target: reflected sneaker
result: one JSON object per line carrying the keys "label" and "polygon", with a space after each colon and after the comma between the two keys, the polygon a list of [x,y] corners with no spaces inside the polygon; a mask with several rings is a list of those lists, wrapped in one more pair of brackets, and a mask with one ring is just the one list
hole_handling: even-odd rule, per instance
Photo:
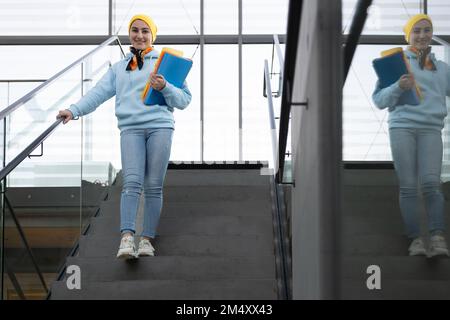
{"label": "reflected sneaker", "polygon": [[132,259],[137,258],[137,255],[135,249],[134,237],[132,236],[124,236],[126,237],[122,237],[119,249],[117,254],[117,258],[128,259]]}
{"label": "reflected sneaker", "polygon": [[426,255],[427,252],[426,251],[424,243],[422,239],[423,238],[417,237],[419,238],[414,239],[410,245],[408,251],[409,249],[409,255],[411,256]]}
{"label": "reflected sneaker", "polygon": [[430,237],[430,248],[428,256],[431,257],[442,255],[449,256],[449,253],[444,235],[442,234],[437,234]]}
{"label": "reflected sneaker", "polygon": [[148,239],[143,239],[139,242],[138,251],[138,255],[141,256],[154,256],[155,249],[154,248]]}

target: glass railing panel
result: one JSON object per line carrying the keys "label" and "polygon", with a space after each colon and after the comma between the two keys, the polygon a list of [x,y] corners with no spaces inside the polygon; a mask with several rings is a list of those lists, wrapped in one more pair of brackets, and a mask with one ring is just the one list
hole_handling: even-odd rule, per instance
{"label": "glass railing panel", "polygon": [[[446,182],[450,181],[450,118],[448,115],[444,121],[444,128],[442,138],[443,136],[443,160],[441,178],[442,182]],[[433,51],[434,50],[439,48],[438,52],[440,52],[438,58],[444,61],[450,66],[450,46],[446,43],[440,41],[444,44],[440,46],[433,47]],[[446,99],[447,103],[447,113],[450,114],[450,99],[447,95]]]}
{"label": "glass railing panel", "polygon": [[[81,196],[81,126],[80,121],[73,121],[73,125],[60,127],[44,141],[42,156],[38,157],[27,158],[14,169],[7,178],[8,187],[5,195],[10,203],[37,264],[48,287],[56,278],[62,264],[79,237],[81,229],[81,212],[80,208]],[[34,263],[20,237],[19,230],[9,212],[6,222],[5,265],[9,266],[17,275],[16,279],[25,294],[25,299],[43,299],[47,296]],[[12,299],[21,298],[14,283],[9,279],[12,286],[7,287],[5,299]],[[4,272],[5,278],[11,278],[11,273]],[[39,153],[42,149],[38,148],[33,154]]]}
{"label": "glass railing panel", "polygon": [[[8,163],[12,160],[38,136],[55,121],[58,110],[66,105],[68,101],[80,97],[80,72],[80,68],[74,68],[61,77],[59,80],[51,84],[43,90],[39,92],[30,100],[7,116],[7,148],[6,157]],[[70,139],[59,152],[60,156],[64,158],[64,149],[70,149]],[[14,176],[9,178],[9,183],[14,183]]]}
{"label": "glass railing panel", "polygon": [[[272,45],[244,45],[243,48],[243,70],[242,111],[242,116],[243,120],[242,127],[242,138],[243,160],[254,161],[269,161],[273,169],[273,161],[271,137],[271,129],[269,123],[268,103],[267,98],[263,96],[263,76],[262,72],[265,59],[270,59],[272,55]],[[278,118],[279,112],[279,99],[273,98],[274,108],[274,113]],[[274,81],[271,81],[273,91],[275,90]],[[255,75],[260,76],[255,79]],[[269,69],[271,61],[269,60]]]}
{"label": "glass railing panel", "polygon": [[[117,127],[117,121],[115,115],[115,98],[113,97],[101,105],[91,114],[81,117],[79,121],[82,126],[82,142],[80,151],[81,169],[81,207],[80,224],[82,233],[90,221],[90,218],[95,215],[102,195],[115,179],[116,174],[120,168],[120,133]],[[83,66],[83,92],[86,93],[100,80],[109,69],[113,62],[120,59],[120,51],[118,48],[110,47],[103,50],[90,59],[86,60]],[[73,126],[75,121],[71,121],[68,126]],[[78,101],[71,101],[72,104]]]}
{"label": "glass railing panel", "polygon": [[[14,208],[14,213],[24,227],[22,229],[31,247],[31,251],[35,260],[32,259],[27,248],[22,239],[21,234],[14,221],[11,210],[7,206],[5,212],[5,222],[4,263],[3,300],[19,300],[24,299],[28,300],[45,299],[47,292],[43,284],[39,275],[36,271],[34,261],[38,265],[47,288],[50,282],[56,277],[56,270],[52,270],[51,265],[52,262],[47,258],[55,256],[50,253],[48,248],[43,247],[43,240],[47,238],[44,234],[44,229],[36,225],[31,226],[37,222],[31,215],[25,216],[22,209],[18,207]],[[16,200],[16,197],[12,197]]]}
{"label": "glass railing panel", "polygon": [[291,131],[291,123],[289,123],[287,140],[284,164],[282,182],[285,183],[293,183],[294,181],[294,174],[293,169],[294,167],[292,161],[293,157],[292,152]]}
{"label": "glass railing panel", "polygon": [[7,92],[6,90],[7,97],[6,104],[1,103],[2,109],[7,106],[21,98],[24,94],[24,93],[29,92],[44,82],[47,79],[43,79],[40,82],[37,78],[36,80],[30,81],[18,80],[14,80],[8,83],[6,83],[7,87]]}
{"label": "glass railing panel", "polygon": [[[110,157],[117,160],[117,156],[110,154],[99,157],[101,150],[89,153],[86,142],[95,149],[102,143],[91,139],[95,136],[95,130],[86,128],[85,117],[65,125],[61,125],[43,142],[43,148],[39,147],[34,150],[31,158],[25,158],[7,177],[7,190],[5,194],[8,199],[27,240],[28,251],[21,238],[19,230],[10,213],[6,215],[5,228],[4,265],[10,267],[2,273],[4,299],[42,299],[46,297],[46,288],[41,284],[43,278],[48,288],[56,278],[66,257],[75,245],[86,225],[87,220],[99,205],[101,195],[114,178]],[[70,104],[78,101],[87,88],[81,86],[92,78],[94,84],[110,65],[104,61],[118,58],[110,54],[111,48],[107,47],[97,53],[101,55],[70,70],[55,82],[36,94],[34,98],[23,105],[6,117],[6,154],[8,162],[55,122],[58,110],[68,108]],[[100,127],[109,134],[107,127],[116,128],[116,122],[100,120],[104,114],[99,113],[99,118],[93,124],[93,128]],[[114,115],[114,108],[104,108]],[[85,73],[88,67],[92,68],[90,74]],[[35,259],[31,259],[30,250]],[[41,272],[35,271],[37,266]]]}

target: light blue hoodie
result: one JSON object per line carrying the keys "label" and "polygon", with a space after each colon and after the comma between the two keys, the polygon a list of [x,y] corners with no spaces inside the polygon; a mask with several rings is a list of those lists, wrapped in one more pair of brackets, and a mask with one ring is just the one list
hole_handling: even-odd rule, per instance
{"label": "light blue hoodie", "polygon": [[398,105],[397,102],[403,91],[398,85],[398,81],[390,86],[383,89],[379,89],[379,83],[377,82],[375,91],[372,96],[374,102],[377,107],[381,109],[388,108],[389,112],[389,128],[406,128],[429,129],[435,129],[442,130],[444,123],[444,119],[447,114],[446,100],[446,96],[450,96],[450,68],[445,62],[436,60],[434,54],[430,52],[430,57],[436,66],[436,70],[420,69],[419,63],[416,54],[409,50],[405,50],[405,54],[409,61],[412,74],[422,93],[423,99],[419,105]]}
{"label": "light blue hoodie", "polygon": [[174,121],[173,114],[174,108],[183,109],[187,107],[191,100],[191,94],[185,82],[182,89],[176,87],[166,81],[166,86],[160,91],[163,95],[168,105],[146,105],[142,102],[141,95],[147,81],[157,59],[160,53],[155,50],[152,50],[144,56],[144,63],[141,71],[137,68],[132,71],[127,71],[126,67],[133,54],[129,53],[121,60],[113,65],[94,87],[85,94],[76,104],[72,104],[69,109],[72,113],[74,117],[82,116],[94,111],[100,105],[115,95],[116,96],[115,107],[115,111],[118,121],[118,126],[121,131],[126,129],[169,128],[174,128]]}

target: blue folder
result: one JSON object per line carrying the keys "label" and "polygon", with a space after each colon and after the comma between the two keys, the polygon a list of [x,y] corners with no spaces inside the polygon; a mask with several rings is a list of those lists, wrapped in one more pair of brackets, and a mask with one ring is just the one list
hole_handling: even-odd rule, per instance
{"label": "blue folder", "polygon": [[[157,71],[157,74],[164,76],[165,80],[173,85],[178,88],[182,88],[185,80],[193,64],[192,60],[178,56],[166,52],[162,58]],[[150,87],[143,99],[145,105],[150,105],[167,105],[162,93]]]}
{"label": "blue folder", "polygon": [[[408,73],[408,68],[404,59],[404,52],[398,52],[393,54],[379,58],[373,60],[373,66],[378,77],[381,90],[389,86],[398,81],[401,76]],[[398,101],[397,105],[402,105],[406,104],[411,105],[416,105],[420,104],[420,94],[417,87],[404,92],[400,97]]]}

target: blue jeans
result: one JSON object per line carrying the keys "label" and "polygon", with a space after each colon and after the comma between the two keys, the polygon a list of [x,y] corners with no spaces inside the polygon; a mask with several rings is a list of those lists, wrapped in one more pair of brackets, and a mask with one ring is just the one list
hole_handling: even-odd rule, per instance
{"label": "blue jeans", "polygon": [[128,129],[121,132],[121,156],[123,176],[123,186],[120,205],[121,223],[120,229],[121,233],[130,232],[135,233],[135,222],[141,194],[144,190],[145,205],[144,208],[144,223],[142,236],[154,238],[156,234],[156,229],[158,225],[162,206],[162,196],[163,184],[167,169],[170,153],[173,133],[173,129],[169,128],[158,128],[156,129]]}
{"label": "blue jeans", "polygon": [[430,233],[434,233],[438,231],[444,231],[445,227],[444,222],[444,198],[442,193],[440,180],[443,150],[441,130],[425,129],[393,128],[390,131],[390,139],[392,155],[397,176],[399,181],[400,189],[399,197],[401,213],[405,224],[407,236],[410,238],[417,238],[420,234],[418,184],[422,193],[428,218],[428,228]]}

